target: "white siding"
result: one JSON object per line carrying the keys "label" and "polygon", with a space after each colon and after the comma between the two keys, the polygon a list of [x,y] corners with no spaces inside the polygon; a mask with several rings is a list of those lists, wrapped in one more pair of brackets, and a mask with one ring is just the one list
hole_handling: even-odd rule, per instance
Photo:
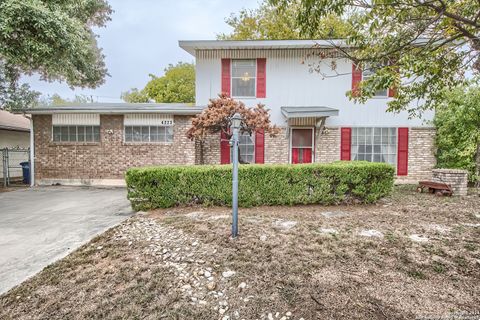
{"label": "white siding", "polygon": [[161,114],[125,114],[124,117],[124,125],[149,126],[174,125],[174,119],[173,115]]}
{"label": "white siding", "polygon": [[52,114],[52,125],[93,125],[97,126],[100,125],[100,114]]}
{"label": "white siding", "polygon": [[[305,54],[303,50],[295,54],[277,54],[272,50],[263,51],[267,60],[266,65],[266,99],[240,99],[248,106],[252,106],[259,102],[265,104],[271,111],[271,120],[278,125],[286,125],[286,121],[280,111],[281,106],[324,106],[339,109],[339,116],[327,118],[326,126],[432,126],[427,122],[433,119],[433,112],[427,112],[423,115],[423,119],[408,119],[408,112],[402,112],[395,114],[386,112],[386,104],[390,98],[377,98],[371,99],[365,104],[356,104],[348,99],[345,94],[351,87],[351,62],[345,59],[335,59],[337,76],[330,68],[333,58],[325,59],[322,63],[322,71],[333,77],[323,77],[318,73],[309,71],[309,60],[305,58]],[[221,90],[221,61],[218,55],[207,55],[203,54],[196,58],[196,105],[206,105],[210,98],[215,98]],[[248,54],[242,54],[242,58],[248,58]],[[251,57],[258,57],[257,53]]]}

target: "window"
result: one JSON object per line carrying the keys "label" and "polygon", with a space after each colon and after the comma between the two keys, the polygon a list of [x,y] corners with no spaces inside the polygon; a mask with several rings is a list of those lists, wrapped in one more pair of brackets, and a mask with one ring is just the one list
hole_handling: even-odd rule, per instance
{"label": "window", "polygon": [[292,129],[291,148],[292,163],[296,164],[299,163],[312,163],[313,138],[313,129]]}
{"label": "window", "polygon": [[54,125],[53,128],[53,142],[98,142],[100,141],[100,126],[82,125],[70,125],[66,126]]}
{"label": "window", "polygon": [[352,148],[351,150],[352,160],[364,160],[372,162],[385,162],[394,165],[396,164],[397,146],[397,128],[352,128]]}
{"label": "window", "polygon": [[[363,80],[366,80],[375,74],[375,70],[376,68],[372,66],[368,66],[368,64],[363,71],[362,74]],[[387,97],[388,95],[388,90],[386,89],[382,90],[380,90],[376,92],[375,93],[375,97]]]}
{"label": "window", "polygon": [[231,78],[232,88],[232,97],[256,97],[256,59],[251,59],[249,60],[232,60],[232,74]]}
{"label": "window", "polygon": [[125,126],[125,142],[153,142],[151,143],[160,142],[173,142],[173,126]]}
{"label": "window", "polygon": [[[241,133],[239,137],[239,162],[242,163],[255,163],[255,148],[254,137],[247,133]],[[233,161],[233,151],[231,147],[230,159],[230,163],[234,162]]]}

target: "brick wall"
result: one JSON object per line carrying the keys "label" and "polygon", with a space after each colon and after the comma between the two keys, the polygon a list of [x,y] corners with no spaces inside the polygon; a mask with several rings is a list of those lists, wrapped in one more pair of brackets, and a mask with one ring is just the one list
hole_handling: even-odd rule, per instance
{"label": "brick wall", "polygon": [[398,176],[396,181],[401,182],[415,183],[421,180],[428,180],[432,178],[432,169],[436,166],[435,149],[435,134],[436,132],[434,128],[410,128],[409,133],[409,142],[408,165],[408,176]]}
{"label": "brick wall", "polygon": [[316,135],[315,146],[315,162],[323,163],[327,163],[335,161],[340,160],[340,128],[334,128],[326,127],[321,134]]}
{"label": "brick wall", "polygon": [[[51,141],[52,132],[51,115],[34,115],[34,121],[36,164],[36,179],[122,179],[126,170],[131,167],[166,164],[200,164],[200,143],[191,141],[184,135],[190,124],[190,118],[186,116],[175,116],[174,142],[169,144],[153,144],[123,143],[123,115],[101,115],[100,143],[55,143]],[[431,179],[431,171],[435,165],[434,144],[435,130],[431,128],[410,128],[409,133],[409,139],[408,176],[397,177],[397,182],[415,182],[419,180]],[[322,134],[315,134],[315,162],[326,163],[339,160],[340,156],[340,128],[326,127]],[[276,137],[265,136],[265,163],[289,163],[289,137],[287,133],[287,128],[283,127]],[[220,164],[220,134],[211,134],[205,139],[203,156],[205,164]]]}
{"label": "brick wall", "polygon": [[143,144],[123,142],[123,115],[100,115],[100,143],[84,143],[52,142],[52,128],[51,115],[34,115],[35,153],[35,179],[123,179],[125,171],[129,168],[149,165],[170,164],[195,164],[195,144],[184,135],[190,123],[190,118],[186,116],[174,116],[174,143]]}

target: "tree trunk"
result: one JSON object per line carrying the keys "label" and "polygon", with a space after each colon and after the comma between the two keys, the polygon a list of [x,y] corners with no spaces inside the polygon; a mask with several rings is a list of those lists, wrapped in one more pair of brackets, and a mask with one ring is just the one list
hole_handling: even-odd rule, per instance
{"label": "tree trunk", "polygon": [[479,142],[478,140],[477,145],[475,160],[475,186],[477,190],[477,193],[480,197],[480,140]]}
{"label": "tree trunk", "polygon": [[200,164],[202,165],[206,164],[204,162],[204,140],[202,139],[199,141],[200,145]]}

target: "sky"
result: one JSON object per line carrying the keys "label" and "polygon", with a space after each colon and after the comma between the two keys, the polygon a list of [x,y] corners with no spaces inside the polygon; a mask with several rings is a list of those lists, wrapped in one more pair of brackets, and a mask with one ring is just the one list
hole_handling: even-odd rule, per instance
{"label": "sky", "polygon": [[97,102],[121,102],[120,93],[134,87],[142,89],[149,79],[149,74],[162,75],[165,67],[170,63],[174,64],[179,61],[194,62],[194,58],[178,46],[178,40],[210,40],[215,39],[217,33],[227,33],[232,30],[225,22],[225,18],[237,12],[243,8],[258,8],[258,0],[110,0],[109,2],[113,9],[112,20],[108,22],[105,28],[96,29],[98,43],[106,57],[105,60],[110,76],[106,78],[106,83],[95,89],[70,89],[65,83],[40,81],[38,77],[34,76],[25,79],[33,89],[38,91],[47,96],[57,93],[61,96],[69,99],[82,94],[90,96]]}

